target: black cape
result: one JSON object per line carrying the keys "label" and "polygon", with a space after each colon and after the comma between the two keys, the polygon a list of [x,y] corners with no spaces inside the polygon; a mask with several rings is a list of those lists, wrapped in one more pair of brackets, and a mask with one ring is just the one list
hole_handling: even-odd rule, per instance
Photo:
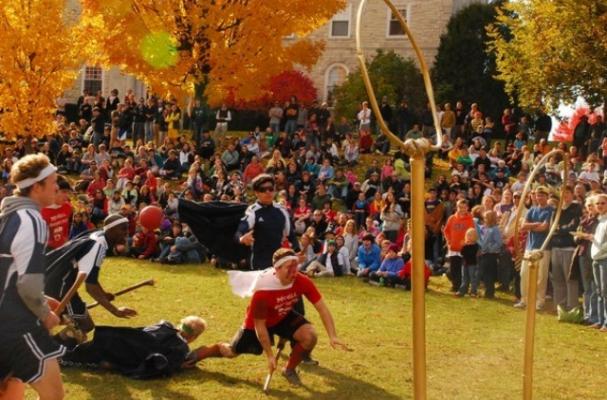
{"label": "black cape", "polygon": [[235,234],[238,228],[240,221],[243,217],[248,205],[243,203],[212,202],[204,203],[197,203],[180,199],[178,209],[179,219],[183,222],[187,223],[193,233],[201,244],[209,249],[210,252],[221,258],[234,263],[239,263],[243,260],[250,260],[251,252],[250,248],[239,243],[234,238]]}
{"label": "black cape", "polygon": [[168,321],[162,321],[157,324],[147,327],[139,328],[100,326],[96,327],[93,340],[76,346],[65,354],[61,361],[63,366],[79,366],[98,367],[103,363],[110,363],[111,369],[134,379],[147,379],[170,376],[181,368],[189,352],[189,348],[185,340],[179,335],[177,330]]}

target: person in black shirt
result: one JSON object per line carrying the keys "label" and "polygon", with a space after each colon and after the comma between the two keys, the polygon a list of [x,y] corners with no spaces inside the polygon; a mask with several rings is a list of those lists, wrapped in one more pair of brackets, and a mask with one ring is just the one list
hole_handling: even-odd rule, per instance
{"label": "person in black shirt", "polygon": [[469,286],[471,286],[470,295],[472,297],[478,297],[477,291],[480,279],[480,272],[478,263],[479,247],[477,243],[477,234],[475,228],[469,228],[465,234],[465,242],[460,252],[461,252],[463,261],[462,276],[462,284],[455,296],[462,297],[468,293]]}
{"label": "person in black shirt", "polygon": [[265,269],[272,265],[272,256],[287,237],[294,250],[299,251],[299,245],[295,237],[294,230],[287,210],[282,205],[273,202],[275,191],[275,180],[270,174],[261,174],[254,179],[252,183],[253,189],[257,198],[256,202],[248,207],[243,218],[240,223],[234,238],[241,244],[252,247],[252,254],[250,268],[254,270]]}
{"label": "person in black shirt", "polygon": [[177,158],[177,152],[173,149],[169,151],[169,158],[165,161],[163,166],[160,172],[161,175],[169,179],[178,179],[180,175],[180,169],[181,167],[178,159]]}

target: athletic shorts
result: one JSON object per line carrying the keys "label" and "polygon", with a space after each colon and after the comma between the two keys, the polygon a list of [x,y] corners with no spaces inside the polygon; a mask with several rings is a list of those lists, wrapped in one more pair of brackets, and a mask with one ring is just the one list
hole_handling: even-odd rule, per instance
{"label": "athletic shorts", "polygon": [[[232,340],[231,345],[233,352],[237,354],[250,354],[261,355],[263,352],[263,348],[257,337],[256,331],[252,329],[241,328],[236,334]],[[273,336],[276,335],[282,338],[292,341],[294,340],[293,335],[301,326],[310,323],[301,315],[293,311],[291,311],[280,323],[268,329],[272,345],[274,343]]]}
{"label": "athletic shorts", "polygon": [[37,327],[32,330],[24,333],[20,336],[8,338],[0,336],[0,379],[10,375],[21,380],[26,383],[31,383],[35,382],[43,376],[45,361],[57,358],[63,356],[66,350],[65,347],[55,342],[44,327]]}

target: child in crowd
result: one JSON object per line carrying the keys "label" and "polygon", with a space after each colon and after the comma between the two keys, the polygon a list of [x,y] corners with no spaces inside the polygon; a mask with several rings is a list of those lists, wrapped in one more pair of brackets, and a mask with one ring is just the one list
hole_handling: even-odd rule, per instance
{"label": "child in crowd", "polygon": [[455,296],[462,297],[467,294],[470,286],[470,297],[478,297],[478,291],[477,293],[480,278],[479,273],[478,257],[479,253],[479,246],[477,242],[477,233],[475,228],[469,228],[465,233],[464,245],[460,251],[463,259],[462,278],[461,285]]}
{"label": "child in crowd", "polygon": [[497,225],[497,215],[495,211],[491,210],[483,213],[483,223],[480,228],[479,244],[480,250],[480,255],[478,261],[479,268],[482,275],[485,288],[485,298],[494,299],[495,285],[497,278],[497,268],[498,258],[503,246],[502,236]]}
{"label": "child in crowd", "polygon": [[380,269],[370,274],[370,281],[379,282],[381,286],[393,286],[396,284],[404,284],[404,281],[397,275],[404,267],[404,263],[403,258],[398,255],[399,249],[396,244],[390,244],[386,253],[386,255],[381,264]]}
{"label": "child in crowd", "polygon": [[132,245],[130,249],[130,256],[140,259],[151,259],[157,256],[159,252],[158,244],[158,240],[154,232],[145,227],[140,226],[140,230],[133,235]]}

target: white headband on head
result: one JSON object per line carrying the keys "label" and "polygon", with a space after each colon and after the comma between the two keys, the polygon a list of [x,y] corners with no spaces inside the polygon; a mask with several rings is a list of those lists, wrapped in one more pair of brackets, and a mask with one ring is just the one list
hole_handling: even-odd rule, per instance
{"label": "white headband on head", "polygon": [[48,166],[41,170],[37,176],[32,178],[28,178],[15,183],[18,189],[24,189],[31,186],[36,183],[42,181],[53,173],[58,169],[52,164],[49,164]]}
{"label": "white headband on head", "polygon": [[129,221],[126,217],[122,217],[108,224],[103,227],[104,232],[106,232],[111,229],[119,225],[127,223],[128,225]]}
{"label": "white headband on head", "polygon": [[279,260],[274,264],[274,268],[280,268],[280,267],[288,262],[293,261],[299,261],[299,257],[292,255],[294,256],[289,256],[282,258]]}

